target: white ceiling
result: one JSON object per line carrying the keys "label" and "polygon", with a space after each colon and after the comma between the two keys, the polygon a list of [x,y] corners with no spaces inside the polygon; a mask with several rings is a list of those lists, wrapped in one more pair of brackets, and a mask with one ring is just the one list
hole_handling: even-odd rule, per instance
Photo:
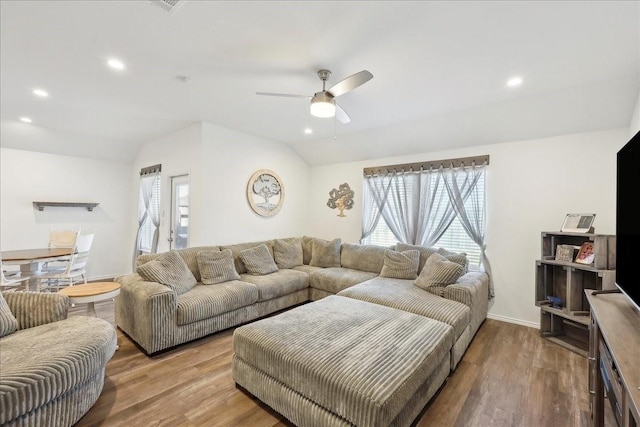
{"label": "white ceiling", "polygon": [[[368,159],[628,126],[640,87],[640,1],[517,1],[427,2],[247,1],[186,1],[172,14],[147,1],[0,1],[1,147],[120,160],[133,160],[140,145],[201,120],[288,144],[311,165]],[[258,96],[255,92],[278,92],[311,95],[323,87],[315,72],[323,67],[333,71],[327,87],[360,70],[368,69],[375,78],[336,99],[353,120],[345,125],[329,119],[309,118],[307,99]],[[127,66],[119,73],[104,66],[109,57],[119,57]],[[515,74],[523,77],[524,85],[508,89],[504,83]],[[35,88],[45,88],[51,95],[44,100],[30,93]],[[33,125],[19,122],[21,115],[33,118]],[[314,129],[313,137],[302,134],[308,124]],[[185,83],[178,76],[189,76]]]}

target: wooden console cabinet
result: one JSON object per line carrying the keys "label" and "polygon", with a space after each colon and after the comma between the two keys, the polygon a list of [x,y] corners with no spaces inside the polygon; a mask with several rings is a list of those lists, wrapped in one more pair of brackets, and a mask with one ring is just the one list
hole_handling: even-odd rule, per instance
{"label": "wooden console cabinet", "polygon": [[591,314],[589,352],[589,384],[591,419],[590,427],[604,427],[605,411],[611,411],[619,427],[640,427],[640,313],[635,309],[624,295],[619,293],[601,294],[593,295],[593,291],[586,290],[585,295],[590,305]]}
{"label": "wooden console cabinet", "polygon": [[[540,333],[545,338],[586,357],[588,353],[590,314],[590,308],[584,293],[585,289],[603,290],[615,288],[615,236],[591,233],[541,232],[541,259],[536,261],[536,288],[535,303],[541,309]],[[594,261],[590,264],[582,264],[571,261],[556,260],[556,252],[559,244],[579,247],[586,242],[593,242]],[[550,296],[562,299],[560,307],[555,307],[546,299]]]}

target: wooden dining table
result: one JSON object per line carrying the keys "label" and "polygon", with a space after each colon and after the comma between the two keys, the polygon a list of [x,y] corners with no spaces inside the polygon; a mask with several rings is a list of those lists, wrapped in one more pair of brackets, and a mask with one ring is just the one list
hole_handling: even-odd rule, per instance
{"label": "wooden dining table", "polygon": [[72,255],[74,248],[37,248],[33,249],[11,250],[1,252],[2,265],[20,265],[21,276],[31,276],[30,282],[34,284],[37,275],[41,272],[42,265],[46,262],[62,260]]}

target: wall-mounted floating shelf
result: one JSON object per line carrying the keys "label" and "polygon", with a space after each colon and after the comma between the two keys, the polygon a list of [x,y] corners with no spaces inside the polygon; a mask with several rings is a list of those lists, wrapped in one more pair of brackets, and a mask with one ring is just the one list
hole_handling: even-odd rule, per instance
{"label": "wall-mounted floating shelf", "polygon": [[94,208],[100,204],[98,203],[93,203],[71,202],[38,202],[34,201],[32,205],[40,211],[43,211],[45,207],[81,207],[85,208],[89,211],[93,211]]}

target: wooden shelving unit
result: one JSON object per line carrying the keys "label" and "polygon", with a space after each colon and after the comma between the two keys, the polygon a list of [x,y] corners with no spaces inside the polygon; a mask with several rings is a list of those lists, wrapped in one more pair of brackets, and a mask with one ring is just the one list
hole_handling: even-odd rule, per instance
{"label": "wooden shelving unit", "polygon": [[[615,236],[589,233],[541,232],[541,259],[536,261],[536,279],[535,304],[541,309],[540,333],[545,338],[586,357],[588,356],[589,342],[590,308],[584,292],[586,288],[599,290],[615,288]],[[556,248],[560,245],[580,246],[587,241],[593,242],[595,256],[592,264],[583,264],[572,262],[555,260]],[[555,307],[547,300],[549,296],[561,298],[561,307]]]}

